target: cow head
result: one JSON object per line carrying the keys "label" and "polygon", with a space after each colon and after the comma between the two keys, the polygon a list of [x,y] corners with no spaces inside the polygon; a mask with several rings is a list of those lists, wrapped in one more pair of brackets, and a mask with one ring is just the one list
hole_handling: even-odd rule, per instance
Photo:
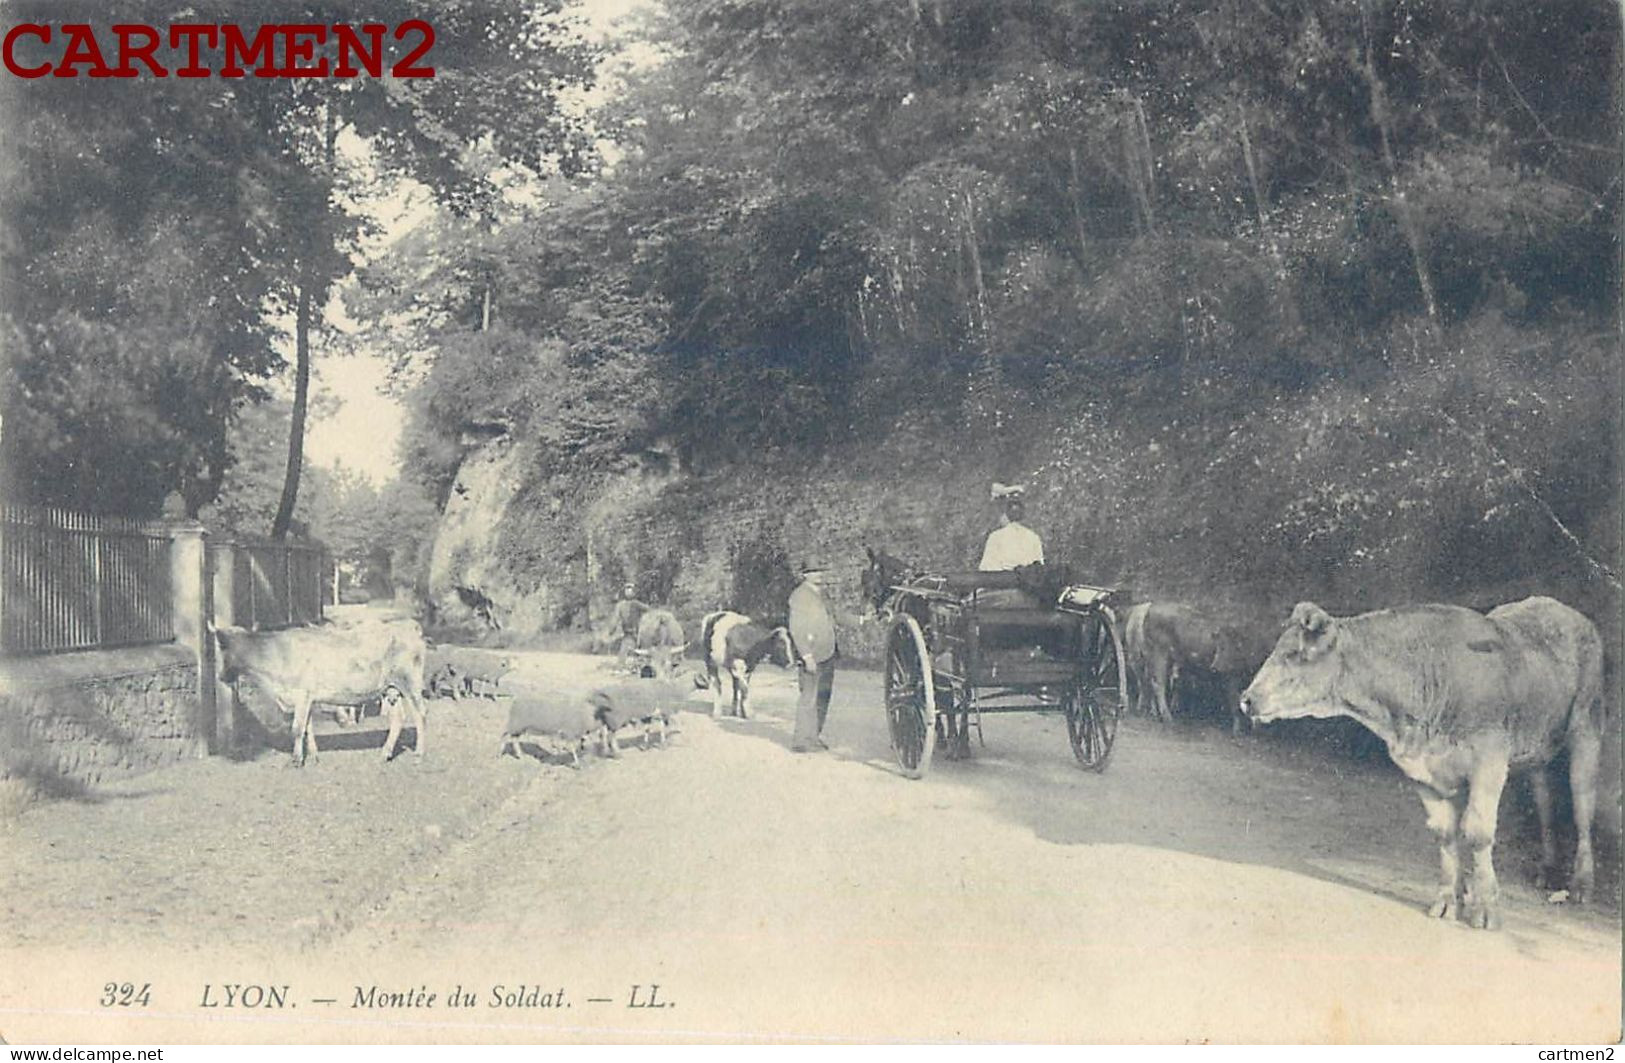
{"label": "cow head", "polygon": [[681,671],[684,652],[684,647],[658,648],[649,653],[647,661],[640,669],[640,677],[658,679],[662,681],[672,681]]}
{"label": "cow head", "polygon": [[216,643],[220,680],[229,684],[235,682],[250,664],[248,658],[252,656],[250,638],[251,632],[246,628],[231,626],[216,626],[210,622],[209,629]]}
{"label": "cow head", "polygon": [[791,669],[795,667],[797,659],[793,640],[787,627],[781,626],[775,628],[771,634],[772,646],[767,658],[780,668]]}
{"label": "cow head", "polygon": [[1257,722],[1300,717],[1329,717],[1343,714],[1337,686],[1342,663],[1338,645],[1339,622],[1312,602],[1302,602],[1295,607],[1290,620],[1272,652],[1241,697],[1241,708],[1246,715]]}

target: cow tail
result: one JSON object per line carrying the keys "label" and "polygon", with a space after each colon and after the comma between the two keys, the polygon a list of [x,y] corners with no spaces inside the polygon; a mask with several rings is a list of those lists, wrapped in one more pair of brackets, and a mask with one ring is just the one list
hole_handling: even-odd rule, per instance
{"label": "cow tail", "polygon": [[720,610],[705,615],[702,621],[700,639],[700,644],[709,666],[713,657],[712,649],[714,630],[724,613]]}
{"label": "cow tail", "polygon": [[1600,637],[1593,626],[1579,646],[1579,682],[1570,715],[1569,728],[1571,736],[1580,731],[1589,731],[1592,737],[1599,737],[1618,720],[1619,708],[1610,692],[1614,690],[1613,680],[1616,673],[1616,665],[1604,648]]}
{"label": "cow tail", "polygon": [[1618,725],[1620,718],[1620,707],[1616,693],[1619,689],[1617,684],[1618,668],[1613,656],[1604,649],[1598,653],[1601,661],[1592,711],[1595,717],[1599,734]]}

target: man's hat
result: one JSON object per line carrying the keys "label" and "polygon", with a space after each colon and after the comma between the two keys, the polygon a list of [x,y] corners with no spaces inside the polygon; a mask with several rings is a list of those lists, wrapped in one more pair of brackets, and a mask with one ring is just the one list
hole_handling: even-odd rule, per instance
{"label": "man's hat", "polygon": [[800,568],[801,575],[806,575],[810,573],[827,573],[829,569],[828,565],[818,561],[804,561]]}
{"label": "man's hat", "polygon": [[1019,500],[1024,496],[1026,489],[1025,484],[1005,484],[995,481],[991,488],[991,502],[1005,502]]}

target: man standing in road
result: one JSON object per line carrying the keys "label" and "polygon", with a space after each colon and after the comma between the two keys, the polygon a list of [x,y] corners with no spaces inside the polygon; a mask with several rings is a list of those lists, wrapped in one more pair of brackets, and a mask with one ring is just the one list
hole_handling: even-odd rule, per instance
{"label": "man standing in road", "polygon": [[829,748],[821,737],[831,695],[837,650],[833,621],[822,592],[822,582],[827,573],[822,565],[808,564],[802,568],[802,581],[790,594],[788,606],[788,627],[800,662],[798,710],[791,748],[794,753],[816,752]]}
{"label": "man standing in road", "polygon": [[637,643],[637,632],[643,615],[649,610],[649,606],[635,597],[636,589],[633,583],[627,582],[622,589],[621,598],[616,604],[600,638],[606,649],[614,647],[617,653],[619,667],[627,667]]}

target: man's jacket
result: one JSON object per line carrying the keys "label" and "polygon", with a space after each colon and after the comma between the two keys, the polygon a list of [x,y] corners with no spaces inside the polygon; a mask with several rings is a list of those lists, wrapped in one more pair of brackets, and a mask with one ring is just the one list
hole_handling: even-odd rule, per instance
{"label": "man's jacket", "polygon": [[822,595],[810,583],[802,582],[790,595],[788,606],[788,627],[798,655],[811,658],[820,664],[834,657],[837,651],[834,623]]}

